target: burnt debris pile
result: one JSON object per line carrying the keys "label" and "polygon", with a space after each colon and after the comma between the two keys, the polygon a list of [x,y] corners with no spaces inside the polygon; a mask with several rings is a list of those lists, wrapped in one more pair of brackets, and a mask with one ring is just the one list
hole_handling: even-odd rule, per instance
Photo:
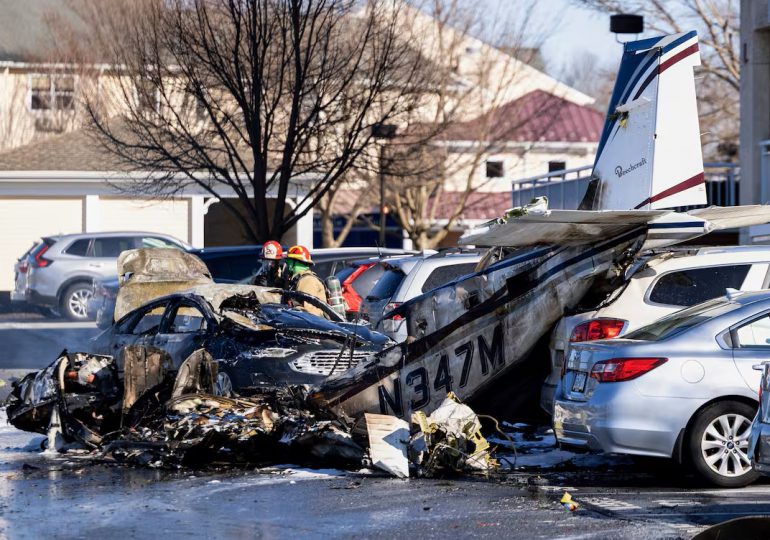
{"label": "burnt debris pile", "polygon": [[394,416],[368,414],[356,419],[346,417],[315,401],[306,386],[282,386],[247,396],[217,395],[217,364],[203,348],[193,353],[176,371],[171,368],[164,353],[150,349],[127,347],[123,354],[124,363],[122,377],[113,357],[64,351],[50,366],[16,381],[6,403],[8,419],[17,428],[46,435],[48,450],[81,455],[100,461],[155,467],[263,466],[288,462],[358,469],[370,466],[400,477],[431,476],[461,472],[488,472],[497,468],[477,416],[451,394],[433,414],[414,413],[411,424]]}

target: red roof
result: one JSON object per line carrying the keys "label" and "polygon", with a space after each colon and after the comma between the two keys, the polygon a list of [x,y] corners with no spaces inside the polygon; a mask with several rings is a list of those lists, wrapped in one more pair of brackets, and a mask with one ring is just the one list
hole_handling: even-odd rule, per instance
{"label": "red roof", "polygon": [[532,142],[537,141],[560,142],[598,142],[604,122],[604,114],[588,106],[580,105],[542,90],[535,90],[492,111],[473,120],[456,124],[447,131],[446,137],[450,140],[474,140]]}
{"label": "red roof", "polygon": [[[464,208],[459,218],[466,220],[490,220],[503,215],[505,211],[512,207],[512,199],[511,192],[480,192],[476,191],[469,194]],[[434,196],[431,200],[431,204],[437,204],[435,215],[437,219],[448,219],[454,211],[463,193],[459,191],[442,191],[438,196]]]}

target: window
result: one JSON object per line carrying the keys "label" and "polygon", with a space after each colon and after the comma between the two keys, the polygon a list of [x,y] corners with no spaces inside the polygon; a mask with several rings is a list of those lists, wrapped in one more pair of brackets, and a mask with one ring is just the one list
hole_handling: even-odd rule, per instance
{"label": "window", "polygon": [[70,245],[64,252],[69,255],[80,256],[86,256],[89,246],[90,240],[86,239],[80,239],[82,240],[77,240]]}
{"label": "window", "polygon": [[207,325],[204,315],[197,307],[190,305],[180,305],[175,312],[173,319],[168,331],[170,333],[195,333],[205,331]]}
{"label": "window", "polygon": [[548,171],[549,173],[557,171],[561,171],[566,169],[566,162],[564,161],[549,161],[548,164]]}
{"label": "window", "polygon": [[138,248],[174,248],[178,249],[181,247],[176,244],[168,240],[156,237],[143,237],[138,239]]}
{"label": "window", "polygon": [[770,348],[770,316],[765,315],[760,318],[748,323],[736,330],[735,334],[737,337],[737,347],[742,348]]}
{"label": "window", "polygon": [[75,106],[74,94],[75,88],[75,80],[74,76],[68,75],[44,75],[30,75],[29,80],[29,108],[32,110],[40,110],[42,111],[53,110],[63,111],[74,110]]}
{"label": "window", "polygon": [[160,93],[154,82],[148,79],[143,79],[145,80],[136,81],[135,88],[137,103],[139,110],[158,113],[160,110]]}
{"label": "window", "polygon": [[364,298],[371,292],[378,282],[385,270],[384,266],[380,264],[375,264],[360,274],[351,284],[355,292],[362,298]]}
{"label": "window", "polygon": [[383,300],[391,298],[396,292],[406,275],[401,270],[395,269],[390,269],[383,272],[376,284],[369,293],[368,297],[377,300]]}
{"label": "window", "polygon": [[740,289],[749,271],[751,265],[735,265],[683,270],[665,274],[656,281],[649,296],[649,300],[654,303],[677,306],[690,306],[724,295],[727,288]]}
{"label": "window", "polygon": [[116,258],[125,250],[133,249],[134,245],[133,239],[129,237],[109,237],[107,238],[97,238],[93,240],[92,255],[93,257]]}
{"label": "window", "polygon": [[144,335],[156,333],[161,322],[166,305],[161,305],[149,309],[139,316],[130,332],[133,335]]}
{"label": "window", "polygon": [[503,161],[497,160],[494,161],[490,160],[486,162],[486,178],[502,178],[504,175],[504,165]]}
{"label": "window", "polygon": [[428,277],[422,287],[422,293],[435,289],[460,277],[475,272],[476,263],[465,263],[463,264],[456,264],[444,266],[434,269]]}
{"label": "window", "polygon": [[723,315],[742,306],[721,299],[718,299],[684,309],[662,318],[625,335],[624,338],[631,340],[654,341],[663,340],[674,336],[686,330],[718,316]]}
{"label": "window", "polygon": [[202,259],[209,269],[213,278],[218,281],[222,280],[231,281],[238,281],[248,277],[254,275],[261,266],[261,262],[256,253],[246,253],[244,254],[237,254],[218,257],[202,257]]}

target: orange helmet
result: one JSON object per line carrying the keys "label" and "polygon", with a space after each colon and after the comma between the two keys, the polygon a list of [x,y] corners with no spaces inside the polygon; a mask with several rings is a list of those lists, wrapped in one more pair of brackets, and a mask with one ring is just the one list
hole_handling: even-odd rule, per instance
{"label": "orange helmet", "polygon": [[297,260],[306,264],[312,265],[313,264],[309,250],[305,246],[299,245],[295,245],[290,248],[288,252],[287,258]]}
{"label": "orange helmet", "polygon": [[279,242],[273,241],[268,241],[263,245],[262,250],[261,257],[262,259],[279,260],[282,258],[283,252],[282,247]]}

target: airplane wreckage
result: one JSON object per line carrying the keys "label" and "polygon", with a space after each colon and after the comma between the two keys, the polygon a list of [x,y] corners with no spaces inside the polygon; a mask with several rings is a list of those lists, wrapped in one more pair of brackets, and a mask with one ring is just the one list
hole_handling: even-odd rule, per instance
{"label": "airplane wreckage", "polygon": [[[170,353],[142,342],[122,343],[120,355],[63,354],[54,364],[15,383],[8,405],[9,421],[21,429],[48,434],[49,446],[75,441],[114,460],[136,463],[277,462],[301,456],[372,464],[399,476],[408,476],[410,467],[423,476],[445,470],[491,470],[497,466],[476,415],[462,402],[472,402],[524,360],[555,323],[586,296],[619,287],[636,256],[645,250],[670,246],[717,230],[770,222],[770,206],[711,207],[680,213],[670,208],[707,204],[693,73],[700,60],[696,32],[691,32],[626,43],[587,192],[577,210],[551,210],[543,198],[465,233],[459,243],[490,248],[475,272],[405,303],[389,314],[402,316],[410,338],[398,345],[365,328],[327,316],[327,320],[280,305],[282,292],[258,287],[212,285],[204,266],[190,275],[190,265],[175,273],[173,261],[131,251],[120,258],[137,275],[121,284],[116,327],[137,307],[159,297],[201,286],[216,298],[215,333],[251,333],[234,348],[206,346],[215,340],[204,336],[186,359],[170,359]],[[330,350],[333,364],[319,381],[280,383],[253,388],[237,384],[237,395],[224,395],[221,378],[234,363],[227,350],[238,357],[252,347],[251,375],[292,355],[317,354],[319,343]],[[158,280],[157,270],[165,268],[172,278]],[[129,261],[145,260],[142,272]]]}

